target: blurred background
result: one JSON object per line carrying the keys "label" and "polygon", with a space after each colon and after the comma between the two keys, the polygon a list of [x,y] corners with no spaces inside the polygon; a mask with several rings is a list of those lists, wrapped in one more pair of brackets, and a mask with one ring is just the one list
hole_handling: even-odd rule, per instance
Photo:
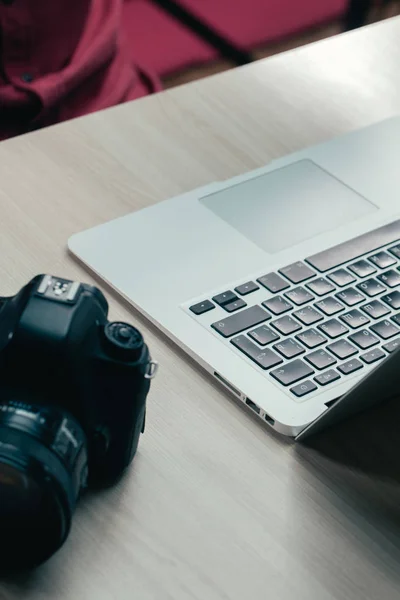
{"label": "blurred background", "polygon": [[165,87],[170,87],[207,76],[259,58],[265,57],[371,23],[400,14],[400,0],[125,0],[124,18],[136,60],[146,65],[161,78]]}

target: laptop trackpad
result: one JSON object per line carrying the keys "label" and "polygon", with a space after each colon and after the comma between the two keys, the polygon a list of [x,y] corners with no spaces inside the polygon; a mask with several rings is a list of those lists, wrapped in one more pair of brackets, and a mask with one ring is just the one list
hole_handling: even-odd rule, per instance
{"label": "laptop trackpad", "polygon": [[278,252],[320,234],[332,230],[375,211],[378,207],[327,172],[310,160],[302,160],[295,163],[204,197],[200,199],[201,203],[261,248],[271,254]]}

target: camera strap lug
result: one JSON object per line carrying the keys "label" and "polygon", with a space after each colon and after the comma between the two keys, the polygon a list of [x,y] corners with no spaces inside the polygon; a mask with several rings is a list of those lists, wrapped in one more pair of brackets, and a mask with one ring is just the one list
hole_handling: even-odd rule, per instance
{"label": "camera strap lug", "polygon": [[156,375],[159,367],[159,363],[157,361],[151,360],[147,365],[147,370],[144,376],[147,379],[153,379]]}

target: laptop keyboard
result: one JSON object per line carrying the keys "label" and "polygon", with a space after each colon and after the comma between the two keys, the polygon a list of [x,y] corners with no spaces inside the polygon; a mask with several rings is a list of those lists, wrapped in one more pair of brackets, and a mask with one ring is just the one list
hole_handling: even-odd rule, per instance
{"label": "laptop keyboard", "polygon": [[[229,341],[237,351],[248,358],[261,370],[268,373],[279,384],[289,389],[293,397],[302,398],[381,360],[400,347],[400,220],[313,256],[224,291],[189,307],[196,318],[220,306],[226,313],[226,317],[211,324],[211,328],[219,335]],[[259,304],[251,302],[253,292],[266,289],[270,296]]]}

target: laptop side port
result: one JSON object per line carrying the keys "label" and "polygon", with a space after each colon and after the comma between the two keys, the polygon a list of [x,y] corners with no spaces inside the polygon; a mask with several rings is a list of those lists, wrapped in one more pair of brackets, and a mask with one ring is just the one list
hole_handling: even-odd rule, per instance
{"label": "laptop side port", "polygon": [[261,410],[259,406],[254,403],[251,399],[246,397],[245,399],[245,403],[255,412],[262,418],[271,426],[275,426],[275,420],[271,418],[268,414]]}
{"label": "laptop side port", "polygon": [[267,422],[270,426],[275,427],[275,420],[273,419],[267,414],[255,403],[251,399],[247,397],[243,394],[221,375],[218,372],[214,371],[214,377],[221,383],[229,390],[234,393],[237,397],[253,410],[259,417]]}
{"label": "laptop side port", "polygon": [[241,399],[242,395],[241,392],[234,387],[231,383],[221,376],[218,372],[214,371],[214,375],[218,381],[219,381],[237,396]]}
{"label": "laptop side port", "polygon": [[261,410],[260,409],[253,401],[248,398],[246,398],[245,401],[246,405],[248,405],[252,410],[258,414],[260,414]]}
{"label": "laptop side port", "polygon": [[264,413],[264,418],[267,423],[271,426],[274,427],[275,425],[275,420],[270,417],[267,413]]}

